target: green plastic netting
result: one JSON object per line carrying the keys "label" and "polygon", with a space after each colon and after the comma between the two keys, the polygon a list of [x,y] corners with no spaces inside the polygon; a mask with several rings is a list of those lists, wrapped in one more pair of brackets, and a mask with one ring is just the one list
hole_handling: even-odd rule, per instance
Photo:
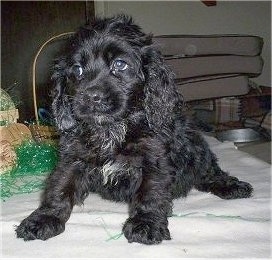
{"label": "green plastic netting", "polygon": [[57,163],[58,159],[58,153],[57,146],[53,144],[45,143],[37,143],[31,140],[23,143],[19,146],[15,148],[15,150],[17,157],[16,166],[11,170],[1,174],[0,177],[1,195],[1,199],[4,200],[16,194],[28,193],[35,192],[41,190],[44,186],[44,181],[46,177],[53,170]]}

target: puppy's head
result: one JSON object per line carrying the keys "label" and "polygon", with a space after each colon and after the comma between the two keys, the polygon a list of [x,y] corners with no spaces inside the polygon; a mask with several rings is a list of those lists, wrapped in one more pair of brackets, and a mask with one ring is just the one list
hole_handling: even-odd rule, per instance
{"label": "puppy's head", "polygon": [[[144,75],[142,69],[141,47],[150,44],[150,37],[144,35],[139,28],[127,16],[119,16],[111,19],[96,19],[90,26],[82,27],[70,41],[67,55],[58,62],[55,72],[55,78],[59,83],[57,88],[61,88],[62,96],[69,103],[70,111],[66,113],[70,114],[71,119],[82,121],[86,123],[105,123],[125,117],[131,110],[136,109],[143,94],[143,89]],[[65,122],[66,126],[70,126],[67,117],[64,112]],[[54,112],[59,113],[57,106]]]}

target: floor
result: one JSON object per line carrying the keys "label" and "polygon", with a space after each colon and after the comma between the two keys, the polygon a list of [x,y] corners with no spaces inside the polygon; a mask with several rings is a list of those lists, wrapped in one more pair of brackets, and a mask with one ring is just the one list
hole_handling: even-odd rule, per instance
{"label": "floor", "polygon": [[[267,130],[263,128],[258,128],[258,130],[255,126],[255,130],[257,130],[257,136],[259,132],[259,137],[255,136],[251,136],[251,134],[243,138],[242,134],[243,133],[239,133],[240,134],[239,138],[236,136],[239,140],[241,138],[244,139],[251,139],[251,137],[256,141],[247,142],[241,143],[235,143],[236,147],[240,150],[250,154],[270,164],[271,164],[271,131]],[[211,112],[209,113],[205,110],[201,110],[197,110],[193,113],[191,112],[194,117],[194,120],[197,120],[198,124],[199,124],[200,128],[204,130],[206,134],[214,136],[217,136],[215,129],[218,128],[211,123],[203,123],[206,122],[210,122],[209,115],[210,117]],[[234,138],[233,140],[235,140],[235,136],[237,133],[235,135],[234,133]],[[228,140],[232,140],[231,136]],[[220,136],[218,139],[220,140]]]}
{"label": "floor", "polygon": [[[250,142],[246,142],[234,143],[237,148],[237,149],[252,155],[257,158],[262,160],[270,164],[271,164],[271,149],[272,145],[271,142],[271,138],[267,139],[263,138],[262,139]],[[216,134],[212,131],[210,132],[205,132],[206,135],[216,136]]]}
{"label": "floor", "polygon": [[235,143],[236,147],[237,145],[238,150],[240,150],[250,154],[262,160],[271,164],[271,141],[255,141],[257,142],[241,143]]}

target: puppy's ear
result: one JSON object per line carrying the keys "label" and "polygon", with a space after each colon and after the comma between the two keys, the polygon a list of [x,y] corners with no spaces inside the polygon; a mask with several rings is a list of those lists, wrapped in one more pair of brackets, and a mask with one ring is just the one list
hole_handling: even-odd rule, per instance
{"label": "puppy's ear", "polygon": [[52,78],[54,84],[54,88],[52,92],[53,101],[52,104],[52,108],[55,121],[57,129],[61,132],[68,132],[73,130],[77,126],[76,121],[73,117],[73,113],[70,100],[69,102],[69,97],[66,93],[67,89],[67,78],[65,69],[67,65],[65,59],[66,58],[60,58],[55,64],[53,73]]}
{"label": "puppy's ear", "polygon": [[144,103],[144,109],[145,109],[149,125],[153,130],[158,131],[164,127],[169,127],[173,121],[173,117],[176,111],[181,110],[183,105],[183,99],[181,95],[177,92],[176,87],[174,81],[174,74],[168,67],[165,63],[161,54],[158,50],[151,46],[147,46],[142,49],[143,57],[143,62],[144,64],[143,69],[145,76],[145,83],[144,92],[145,96]]}

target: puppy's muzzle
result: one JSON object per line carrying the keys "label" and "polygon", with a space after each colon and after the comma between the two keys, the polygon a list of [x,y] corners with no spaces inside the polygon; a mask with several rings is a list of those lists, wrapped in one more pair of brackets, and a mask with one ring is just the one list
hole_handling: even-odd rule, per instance
{"label": "puppy's muzzle", "polygon": [[109,98],[110,94],[108,92],[104,91],[100,88],[96,87],[91,87],[93,88],[87,89],[83,92],[79,93],[82,95],[84,102],[86,102],[86,104],[91,103],[95,104],[94,105],[107,102]]}
{"label": "puppy's muzzle", "polygon": [[105,112],[109,111],[112,107],[112,102],[111,100],[109,91],[106,91],[100,87],[101,88],[95,87],[91,87],[93,88],[85,89],[85,91],[80,93],[82,102],[81,101],[81,106],[85,107],[89,107],[91,113],[92,112]]}

